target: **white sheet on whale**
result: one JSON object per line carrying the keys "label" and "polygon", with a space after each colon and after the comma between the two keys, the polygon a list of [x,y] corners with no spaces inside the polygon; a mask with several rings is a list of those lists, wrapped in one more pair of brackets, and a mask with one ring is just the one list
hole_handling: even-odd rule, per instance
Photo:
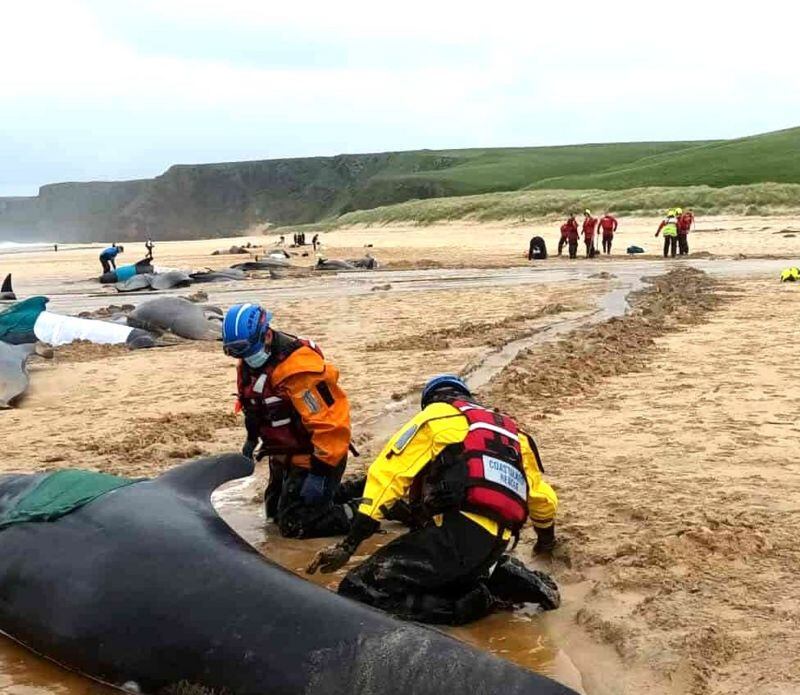
{"label": "white sheet on whale", "polygon": [[84,340],[99,344],[120,344],[125,343],[133,328],[105,321],[87,319],[57,314],[47,311],[42,311],[34,324],[34,333],[39,340],[53,346],[65,345],[77,340]]}

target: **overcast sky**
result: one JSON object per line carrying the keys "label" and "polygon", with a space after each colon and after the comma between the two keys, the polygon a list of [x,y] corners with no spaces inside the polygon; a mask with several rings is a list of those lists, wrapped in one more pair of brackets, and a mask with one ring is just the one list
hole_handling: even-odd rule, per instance
{"label": "overcast sky", "polygon": [[71,180],[108,180],[154,176],[173,164],[407,149],[732,137],[800,125],[800,81],[796,36],[800,11],[787,1],[764,0],[746,5],[693,0],[658,3],[592,0],[445,2],[435,0],[288,2],[284,0],[0,0],[0,195],[33,195],[43,183]]}

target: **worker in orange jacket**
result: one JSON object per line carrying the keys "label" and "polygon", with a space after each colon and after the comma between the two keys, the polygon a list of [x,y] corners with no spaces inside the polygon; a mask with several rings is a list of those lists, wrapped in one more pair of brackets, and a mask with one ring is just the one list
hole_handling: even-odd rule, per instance
{"label": "worker in orange jacket", "polygon": [[350,410],[347,396],[338,384],[339,371],[326,361],[320,348],[313,342],[274,330],[270,327],[271,313],[256,304],[238,304],[228,309],[223,322],[223,348],[226,354],[239,359],[237,380],[238,406],[244,412],[247,437],[242,453],[257,460],[269,456],[270,480],[265,492],[266,518],[274,518],[282,535],[286,537],[306,538],[339,535],[349,531],[354,512],[338,495],[350,445]]}

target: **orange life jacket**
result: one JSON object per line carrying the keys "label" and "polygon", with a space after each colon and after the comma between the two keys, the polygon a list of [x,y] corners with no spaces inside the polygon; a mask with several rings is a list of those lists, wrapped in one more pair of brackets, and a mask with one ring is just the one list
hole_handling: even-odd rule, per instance
{"label": "orange life jacket", "polygon": [[238,397],[246,418],[255,420],[258,426],[258,433],[262,440],[262,452],[268,455],[293,454],[302,454],[309,455],[314,452],[311,436],[303,424],[302,419],[290,400],[274,389],[272,376],[277,367],[294,352],[302,347],[308,347],[324,357],[319,347],[312,341],[281,333],[275,332],[271,346],[271,354],[265,365],[257,369],[250,368],[243,359],[239,362],[237,375]]}

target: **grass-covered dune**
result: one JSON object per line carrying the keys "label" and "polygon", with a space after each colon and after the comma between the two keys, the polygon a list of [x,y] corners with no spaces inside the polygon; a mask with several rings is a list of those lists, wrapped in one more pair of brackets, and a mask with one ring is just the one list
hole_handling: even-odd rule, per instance
{"label": "grass-covered dune", "polygon": [[331,226],[366,225],[379,225],[397,223],[412,223],[427,224],[456,220],[488,221],[532,218],[563,215],[571,211],[580,213],[587,207],[597,214],[608,210],[619,215],[661,215],[668,208],[678,205],[704,215],[725,213],[751,215],[759,215],[800,211],[800,184],[779,184],[766,183],[720,188],[706,186],[637,188],[622,190],[531,190],[425,200],[416,200],[394,205],[353,212],[340,216]]}

